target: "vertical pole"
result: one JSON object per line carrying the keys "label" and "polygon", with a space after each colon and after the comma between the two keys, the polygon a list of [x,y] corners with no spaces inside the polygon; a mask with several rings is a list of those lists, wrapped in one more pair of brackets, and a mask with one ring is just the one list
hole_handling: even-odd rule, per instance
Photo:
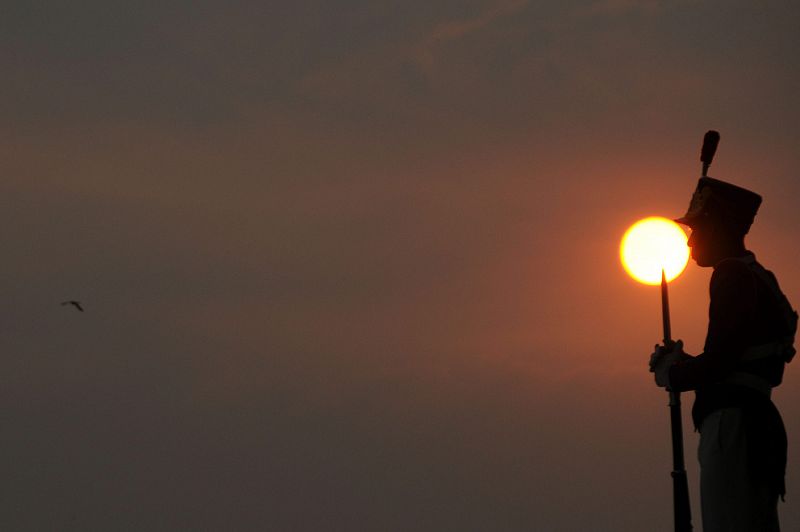
{"label": "vertical pole", "polygon": [[663,326],[663,338],[664,344],[667,349],[671,348],[673,344],[671,337],[671,330],[669,304],[668,287],[665,275],[665,271],[662,267],[661,290],[662,322]]}
{"label": "vertical pole", "polygon": [[689,502],[688,482],[684,464],[681,405],[679,392],[669,391],[669,401],[672,435],[673,467],[671,474],[673,479],[674,527],[675,532],[692,532],[690,500]]}
{"label": "vertical pole", "polygon": [[[673,479],[673,494],[674,528],[675,532],[692,532],[692,527],[687,475],[685,471],[682,426],[682,418],[680,398],[680,392],[668,390],[672,441],[673,467],[671,475]],[[674,344],[671,338],[671,328],[669,312],[669,304],[667,283],[664,270],[662,269],[661,291],[662,317],[664,344],[667,349],[671,348]]]}

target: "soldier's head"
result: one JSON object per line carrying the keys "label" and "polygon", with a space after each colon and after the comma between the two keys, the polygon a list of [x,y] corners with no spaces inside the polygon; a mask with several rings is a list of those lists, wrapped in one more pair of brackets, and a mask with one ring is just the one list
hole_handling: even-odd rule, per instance
{"label": "soldier's head", "polygon": [[674,221],[687,225],[692,229],[688,244],[691,248],[692,258],[702,267],[714,266],[721,260],[744,252],[744,238],[751,226],[762,199],[758,194],[729,183],[703,176],[699,181],[686,215]]}

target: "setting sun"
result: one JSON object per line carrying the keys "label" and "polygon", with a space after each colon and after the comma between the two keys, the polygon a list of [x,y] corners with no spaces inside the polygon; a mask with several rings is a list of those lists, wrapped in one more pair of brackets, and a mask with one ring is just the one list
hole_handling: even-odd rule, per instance
{"label": "setting sun", "polygon": [[628,273],[639,282],[655,286],[661,282],[662,268],[668,281],[675,279],[684,269],[689,259],[689,249],[687,245],[687,236],[680,226],[668,219],[660,217],[650,217],[641,220],[632,225],[626,232],[622,239],[620,246],[620,257],[623,265]]}

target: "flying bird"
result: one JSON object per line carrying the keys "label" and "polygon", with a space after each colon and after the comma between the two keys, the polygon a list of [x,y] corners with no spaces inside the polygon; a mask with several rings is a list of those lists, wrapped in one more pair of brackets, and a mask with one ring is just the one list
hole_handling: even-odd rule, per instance
{"label": "flying bird", "polygon": [[79,301],[71,300],[61,302],[62,307],[63,306],[68,305],[72,305],[78,310],[81,312],[85,312]]}

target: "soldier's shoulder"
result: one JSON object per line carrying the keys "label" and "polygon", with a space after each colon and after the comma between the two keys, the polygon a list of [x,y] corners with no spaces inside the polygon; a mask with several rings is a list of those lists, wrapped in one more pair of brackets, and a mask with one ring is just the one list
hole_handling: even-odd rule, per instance
{"label": "soldier's shoulder", "polygon": [[753,272],[750,265],[747,261],[734,258],[726,259],[717,264],[714,268],[711,281],[712,286],[717,285],[733,285],[743,283],[751,283],[753,278]]}
{"label": "soldier's shoulder", "polygon": [[749,273],[751,270],[751,263],[755,263],[755,260],[747,260],[750,258],[747,257],[743,258],[732,258],[724,259],[714,266],[714,274],[720,274],[724,275],[729,274],[738,274]]}

